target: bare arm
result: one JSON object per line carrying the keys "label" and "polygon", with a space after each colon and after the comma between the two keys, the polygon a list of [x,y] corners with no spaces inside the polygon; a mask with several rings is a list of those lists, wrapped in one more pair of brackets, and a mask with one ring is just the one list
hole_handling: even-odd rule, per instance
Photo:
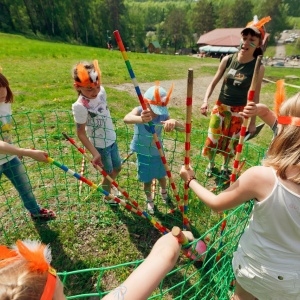
{"label": "bare arm", "polygon": [[78,138],[88,151],[92,154],[93,158],[92,161],[93,165],[99,165],[102,167],[103,165],[101,161],[101,156],[97,150],[87,137],[85,129],[86,124],[80,124],[76,123],[77,133]]}
{"label": "bare arm", "polygon": [[[264,200],[272,191],[275,181],[274,177],[270,168],[259,166],[253,167],[244,172],[239,179],[226,190],[217,195],[214,194],[198,183],[197,180],[190,180],[189,186],[204,203],[212,209],[217,212],[231,209],[239,205],[252,199],[256,199],[260,201]],[[186,181],[195,174],[192,169],[186,171],[184,165],[180,172],[180,176]]]}
{"label": "bare arm", "polygon": [[212,81],[209,85],[206,91],[204,98],[203,103],[200,110],[201,110],[201,114],[207,116],[208,108],[208,101],[214,90],[216,86],[222,77],[224,72],[225,71],[227,62],[229,58],[229,56],[225,56],[220,63],[217,71]]}
{"label": "bare arm", "polygon": [[47,152],[39,150],[35,150],[23,148],[20,148],[13,145],[7,143],[3,141],[0,141],[0,154],[5,154],[21,156],[27,156],[32,158],[40,162],[48,162],[47,157]]}
{"label": "bare arm", "polygon": [[167,132],[170,132],[174,130],[182,132],[186,131],[185,130],[185,126],[181,123],[178,121],[174,119],[169,119],[165,121],[161,121],[161,122],[164,126],[164,130]]}
{"label": "bare arm", "polygon": [[[173,235],[169,233],[158,239],[149,255],[145,260],[120,286],[103,298],[105,300],[112,300],[119,299],[118,296],[123,296],[122,300],[142,300],[147,299],[165,276],[174,266],[178,258],[180,252],[181,246]],[[187,233],[191,236],[190,232]]]}
{"label": "bare arm", "polygon": [[151,114],[149,110],[142,110],[141,115],[139,112],[138,108],[136,107],[129,113],[124,117],[123,121],[127,124],[141,124],[150,122],[152,119]]}

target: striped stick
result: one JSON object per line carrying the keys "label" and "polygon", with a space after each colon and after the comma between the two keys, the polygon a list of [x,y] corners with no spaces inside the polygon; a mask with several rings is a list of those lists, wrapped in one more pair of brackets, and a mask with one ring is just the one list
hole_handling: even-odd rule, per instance
{"label": "striped stick", "polygon": [[135,153],[131,151],[121,162],[121,166],[122,165]]}
{"label": "striped stick", "polygon": [[[233,165],[233,169],[232,173],[230,177],[230,184],[233,184],[236,180],[239,165],[241,153],[243,148],[243,144],[246,132],[246,130],[248,126],[248,121],[249,121],[248,117],[244,117],[243,123],[241,128],[239,140],[238,144],[236,148],[236,152],[235,159]],[[253,101],[255,93],[256,86],[260,68],[262,57],[261,55],[257,57],[257,58],[251,83],[248,93],[247,101]],[[221,242],[220,240],[219,251],[221,248],[223,244],[222,239],[226,225],[227,222],[225,218],[226,218],[226,212],[224,212],[224,221],[222,222],[220,235]],[[219,261],[219,260],[221,256],[220,250],[217,254],[216,260]]]}
{"label": "striped stick", "polygon": [[[188,170],[190,166],[190,142],[191,128],[192,110],[192,106],[193,84],[193,69],[189,69],[188,72],[187,88],[186,109],[186,128],[185,149],[185,160],[184,158],[185,169]],[[190,231],[190,227],[189,222],[187,217],[188,207],[188,191],[189,191],[188,187],[184,184],[184,195],[183,216],[183,228],[185,229],[189,229]]]}
{"label": "striped stick", "polygon": [[[153,136],[153,138],[158,150],[162,161],[164,166],[171,185],[174,196],[177,201],[178,205],[180,211],[183,212],[183,207],[182,207],[180,198],[174,181],[172,177],[171,172],[168,165],[163,151],[157,135],[155,131],[155,127],[152,121],[148,123],[150,130]],[[143,109],[144,110],[148,109],[144,101],[136,78],[128,57],[120,35],[118,30],[117,30],[113,32],[126,65],[128,71],[133,82],[138,98]]]}
{"label": "striped stick", "polygon": [[[236,152],[235,159],[233,165],[233,170],[230,178],[231,184],[235,182],[236,180],[236,176],[239,164],[241,154],[243,146],[245,136],[248,125],[249,118],[248,117],[244,117],[243,123],[241,128],[239,140],[238,144],[236,148]],[[261,63],[262,57],[261,55],[257,57],[257,59],[250,88],[248,92],[248,97],[247,101],[253,101],[254,99],[255,91]]]}
{"label": "striped stick", "polygon": [[[81,165],[80,175],[82,176],[84,175],[85,163],[85,158],[86,157],[82,156],[82,160]],[[82,181],[80,181],[79,184],[79,196],[81,196],[82,188]]]}
{"label": "striped stick", "polygon": [[99,191],[105,195],[106,196],[125,207],[127,210],[131,211],[144,218],[149,220],[156,228],[164,234],[168,233],[170,231],[160,224],[153,218],[150,215],[143,211],[143,212],[137,210],[123,200],[113,195],[102,189],[102,188],[91,181],[72,170],[70,169],[66,166],[60,163],[49,157],[47,157],[48,162],[58,167],[64,171],[65,172],[73,176],[77,179],[85,183],[90,186],[90,187]]}
{"label": "striped stick", "polygon": [[[164,228],[159,222],[154,220],[152,216],[151,216],[146,212],[141,209],[136,201],[130,197],[128,193],[118,185],[116,181],[111,178],[101,167],[97,165],[97,170],[105,177],[110,181],[112,185],[113,185],[131,202],[130,204],[134,206],[138,211],[144,215],[152,222],[152,220],[159,225]],[[64,137],[80,152],[86,157],[88,161],[92,162],[92,158],[88,156],[85,150],[77,145],[74,139],[70,138],[64,131],[63,133]],[[99,189],[101,184],[95,187],[94,190],[98,190],[98,187]],[[88,197],[90,196],[89,194]]]}

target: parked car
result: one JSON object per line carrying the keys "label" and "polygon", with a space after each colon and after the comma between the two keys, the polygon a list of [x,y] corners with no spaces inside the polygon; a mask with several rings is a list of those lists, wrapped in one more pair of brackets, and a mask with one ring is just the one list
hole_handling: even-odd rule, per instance
{"label": "parked car", "polygon": [[288,38],[283,41],[286,43],[292,43],[296,40],[293,38]]}
{"label": "parked car", "polygon": [[284,62],[278,61],[279,62],[275,62],[271,64],[272,68],[273,66],[278,67],[284,67]]}

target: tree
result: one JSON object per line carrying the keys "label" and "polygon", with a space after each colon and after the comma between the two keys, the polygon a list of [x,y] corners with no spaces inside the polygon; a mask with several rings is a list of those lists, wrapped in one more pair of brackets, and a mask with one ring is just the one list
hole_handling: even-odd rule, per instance
{"label": "tree", "polygon": [[200,35],[204,34],[206,32],[213,30],[215,27],[215,17],[214,6],[212,2],[213,1],[205,0],[199,0],[197,3],[192,16],[192,24],[193,32],[197,32],[199,36]]}
{"label": "tree", "polygon": [[176,53],[176,50],[180,48],[181,47],[185,46],[187,40],[190,33],[190,32],[186,18],[186,11],[183,9],[177,8],[173,10],[172,10],[168,16],[167,17],[163,27],[166,35],[169,40],[173,42],[174,48],[174,53]]}

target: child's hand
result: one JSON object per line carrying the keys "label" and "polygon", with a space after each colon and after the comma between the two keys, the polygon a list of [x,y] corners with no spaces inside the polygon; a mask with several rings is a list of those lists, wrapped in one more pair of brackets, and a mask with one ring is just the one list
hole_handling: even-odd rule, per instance
{"label": "child's hand", "polygon": [[92,163],[95,168],[97,168],[97,166],[100,166],[102,169],[103,165],[103,164],[101,160],[101,156],[98,152],[97,154],[93,156]]}
{"label": "child's hand", "polygon": [[201,105],[200,111],[202,115],[207,116],[208,110],[208,103],[207,102],[203,102],[202,107]]}
{"label": "child's hand", "polygon": [[174,119],[170,119],[166,121],[161,121],[161,122],[164,126],[164,130],[167,132],[169,132],[174,130],[176,126],[176,120]]}
{"label": "child's hand", "polygon": [[183,180],[186,181],[190,178],[195,176],[195,174],[192,168],[191,169],[191,165],[187,171],[185,167],[186,166],[182,166],[180,171],[180,175]]}
{"label": "child's hand", "polygon": [[147,123],[151,121],[152,121],[151,112],[148,110],[142,110],[141,115],[142,123]]}
{"label": "child's hand", "polygon": [[239,113],[243,116],[246,117],[252,117],[257,115],[257,107],[255,102],[251,101],[250,100],[244,108],[243,112]]}
{"label": "child's hand", "polygon": [[44,162],[46,163],[48,162],[47,158],[48,156],[47,152],[39,150],[29,150],[28,156],[40,162]]}

